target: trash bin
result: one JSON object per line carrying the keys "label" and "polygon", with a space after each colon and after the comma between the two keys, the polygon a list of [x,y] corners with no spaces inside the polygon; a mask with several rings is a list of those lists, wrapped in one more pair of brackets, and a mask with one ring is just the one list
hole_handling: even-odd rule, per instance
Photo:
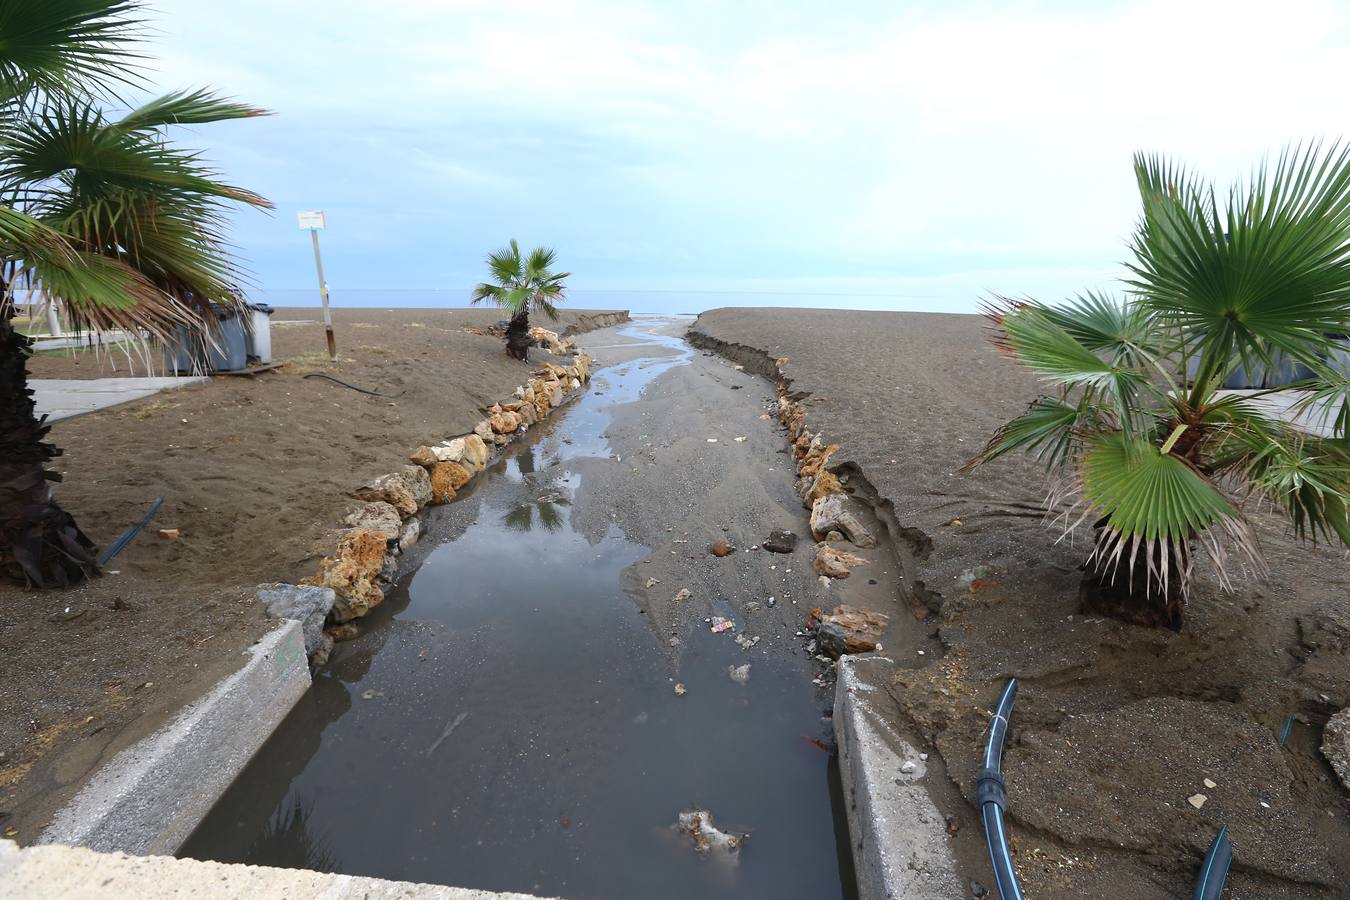
{"label": "trash bin", "polygon": [[165,369],[175,373],[230,371],[246,368],[247,362],[247,338],[246,327],[240,309],[212,303],[209,312],[216,317],[216,328],[212,335],[215,346],[205,346],[201,336],[190,332],[187,326],[178,326],[164,346]]}
{"label": "trash bin", "polygon": [[272,360],[272,353],[270,333],[270,318],[275,310],[270,305],[262,303],[250,303],[247,308],[250,312],[250,325],[247,335],[247,357],[262,364],[270,364]]}

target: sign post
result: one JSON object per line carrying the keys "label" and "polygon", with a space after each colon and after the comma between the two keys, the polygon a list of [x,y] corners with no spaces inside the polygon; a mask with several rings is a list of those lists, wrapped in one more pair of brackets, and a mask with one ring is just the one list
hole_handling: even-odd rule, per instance
{"label": "sign post", "polygon": [[299,227],[310,231],[321,297],[328,350],[331,359],[336,359],[336,347],[329,304],[328,289],[322,263],[318,232],[325,227],[326,221],[323,211],[302,211],[298,213]]}

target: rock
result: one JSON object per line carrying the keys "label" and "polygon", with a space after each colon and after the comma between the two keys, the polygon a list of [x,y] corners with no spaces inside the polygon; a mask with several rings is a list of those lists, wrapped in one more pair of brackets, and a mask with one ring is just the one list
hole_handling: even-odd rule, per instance
{"label": "rock", "polygon": [[379,532],[391,540],[399,536],[402,518],[398,509],[386,501],[376,500],[365,504],[348,515],[345,520],[346,524],[354,528]]}
{"label": "rock", "polygon": [[471,434],[463,437],[464,445],[463,456],[461,462],[475,471],[485,468],[490,456],[490,451],[486,443],[477,434]]}
{"label": "rock", "polygon": [[917,764],[911,760],[907,760],[901,764],[900,769],[901,773],[906,774],[911,774],[917,771]]}
{"label": "rock", "polygon": [[533,426],[538,420],[538,415],[536,407],[531,403],[523,403],[517,413],[521,420],[521,424],[527,427]]}
{"label": "rock", "polygon": [[1204,806],[1208,799],[1206,795],[1199,793],[1187,797],[1187,802],[1196,809],[1200,809]]}
{"label": "rock", "polygon": [[1350,791],[1350,708],[1345,708],[1331,717],[1324,729],[1321,751],[1339,777],[1344,787]]}
{"label": "rock", "polygon": [[170,540],[176,540],[180,537],[180,532],[178,528],[162,528],[158,530],[158,535],[161,539]]}
{"label": "rock", "polygon": [[823,614],[815,632],[819,650],[835,660],[842,655],[868,652],[875,649],[889,618],[883,614],[842,605],[835,608],[832,614]]}
{"label": "rock", "polygon": [[472,474],[463,465],[453,462],[438,462],[431,468],[430,479],[434,503],[444,503],[454,498],[460,488],[472,478]]}
{"label": "rock", "polygon": [[[417,512],[417,495],[413,493],[412,483],[399,471],[371,480],[356,489],[356,497],[371,502],[382,501],[395,508],[402,519]],[[414,468],[424,476],[428,471],[418,466],[408,466]],[[427,494],[431,496],[431,485],[428,481]]]}
{"label": "rock", "polygon": [[825,542],[817,543],[815,560],[813,564],[814,570],[818,575],[834,578],[847,578],[850,574],[851,567],[866,564],[867,560],[856,555],[835,549]]}
{"label": "rock", "polygon": [[844,494],[843,488],[838,479],[831,471],[821,471],[811,482],[805,496],[808,506],[813,506],[816,500],[835,494]]}
{"label": "rock", "polygon": [[334,642],[344,642],[352,640],[359,636],[360,630],[360,626],[354,622],[349,622],[329,626],[323,631],[331,637]]}
{"label": "rock", "polygon": [[432,448],[437,462],[459,462],[464,459],[466,450],[465,438],[461,437],[450,440],[442,445]]}
{"label": "rock", "polygon": [[493,433],[497,435],[504,435],[513,433],[520,427],[520,416],[514,412],[503,411],[492,416],[488,420]]}
{"label": "rock", "polygon": [[310,664],[311,672],[313,672],[327,663],[331,655],[334,645],[334,640],[326,631],[323,632],[318,646],[313,652],[308,654]]}
{"label": "rock", "polygon": [[421,524],[419,519],[415,516],[408,518],[404,524],[398,536],[398,544],[401,551],[406,551],[416,544],[421,532]]}
{"label": "rock", "polygon": [[490,420],[483,420],[474,427],[473,433],[486,443],[492,440],[494,434]]}
{"label": "rock", "polygon": [[832,494],[815,500],[812,508],[811,519],[811,528],[816,540],[822,540],[829,532],[838,531],[858,547],[869,548],[876,546],[876,540],[862,523],[857,510],[859,504],[844,494]]}
{"label": "rock", "polygon": [[676,683],[674,686],[674,691],[675,695],[679,696],[683,696],[687,693],[687,689],[683,683]]}
{"label": "rock", "polygon": [[798,542],[798,537],[793,532],[781,529],[772,531],[762,545],[765,550],[776,553],[785,554],[793,552]]}
{"label": "rock", "polygon": [[336,601],[336,592],[330,588],[307,585],[294,585],[282,583],[260,585],[257,594],[269,617],[301,621],[305,647],[307,655],[313,655],[321,648],[324,621]]}
{"label": "rock", "polygon": [[423,445],[419,447],[409,455],[409,459],[413,464],[428,468],[436,462],[438,458],[435,448]]}
{"label": "rock", "polygon": [[716,557],[723,558],[729,555],[734,551],[732,547],[726,540],[720,540],[715,542],[711,545],[710,552]]}
{"label": "rock", "polygon": [[432,494],[429,475],[426,469],[417,465],[408,465],[402,467],[398,473],[407,483],[412,494],[419,508],[430,502]]}
{"label": "rock", "polygon": [[730,678],[737,683],[744,684],[748,682],[751,665],[750,662],[739,666],[728,666],[728,673]]}
{"label": "rock", "polygon": [[688,589],[682,588],[672,597],[672,602],[680,602],[687,599],[691,596],[691,592]]}
{"label": "rock", "polygon": [[304,581],[323,587],[331,588],[337,593],[331,613],[336,622],[343,622],[363,616],[383,601],[383,593],[376,583],[384,569],[387,540],[383,533],[362,529],[352,529],[343,536],[335,556],[322,561],[320,574]]}

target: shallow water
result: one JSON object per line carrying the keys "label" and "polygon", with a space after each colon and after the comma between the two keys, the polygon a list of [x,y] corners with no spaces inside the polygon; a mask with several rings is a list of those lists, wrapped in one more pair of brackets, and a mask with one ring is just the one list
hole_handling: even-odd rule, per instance
{"label": "shallow water", "polygon": [[[586,484],[571,463],[581,458],[619,455],[604,436],[612,406],[637,400],[646,384],[691,354],[684,342],[631,327],[626,333],[678,353],[627,361],[598,371],[591,391],[480,477],[478,519],[457,538],[433,549],[417,571],[401,579],[377,614],[363,621],[363,635],[316,678],[314,686],[185,846],[182,855],[574,898],[826,898],[852,896],[851,873],[841,877],[828,755],[814,742],[830,733],[807,666],[799,660],[754,655],[748,683],[732,681],[727,667],[748,661],[727,634],[713,635],[704,626],[685,636],[676,660],[620,586],[623,570],[649,554],[616,527],[589,537],[572,528],[571,505],[585,500]],[[750,834],[737,860],[704,857],[671,828],[680,810],[710,808],[720,827]]]}

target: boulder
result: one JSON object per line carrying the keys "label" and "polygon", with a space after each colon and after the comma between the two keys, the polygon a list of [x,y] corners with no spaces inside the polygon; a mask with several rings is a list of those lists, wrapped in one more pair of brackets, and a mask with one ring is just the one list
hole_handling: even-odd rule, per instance
{"label": "boulder", "polygon": [[517,414],[520,416],[522,425],[529,427],[537,423],[538,419],[538,415],[536,407],[531,403],[523,403],[521,407],[517,410]]}
{"label": "boulder", "polygon": [[1350,708],[1346,708],[1331,717],[1324,729],[1321,752],[1331,765],[1346,789],[1350,791]]}
{"label": "boulder", "polygon": [[354,528],[379,532],[389,539],[398,538],[402,519],[399,510],[386,501],[379,500],[366,503],[345,518],[345,523]]}
{"label": "boulder", "polygon": [[473,433],[486,443],[492,441],[493,431],[490,420],[483,420],[474,427]]}
{"label": "boulder", "polygon": [[453,462],[438,462],[432,467],[430,475],[434,503],[445,503],[454,498],[460,488],[470,480],[473,475],[463,465]]}
{"label": "boulder", "polygon": [[768,539],[764,541],[762,545],[765,550],[776,553],[785,554],[793,552],[798,542],[798,538],[796,534],[790,531],[778,529],[771,532]]}
{"label": "boulder", "polygon": [[840,445],[832,444],[819,450],[814,450],[814,441],[819,440],[819,436],[813,440],[813,448],[805,457],[799,470],[799,474],[809,477],[814,477],[821,472],[831,456],[840,449]]}
{"label": "boulder", "polygon": [[562,385],[556,381],[551,381],[547,383],[547,395],[550,406],[555,408],[562,404],[564,397]]}
{"label": "boulder", "polygon": [[465,455],[465,438],[461,437],[448,441],[443,444],[432,449],[438,462],[459,462],[463,460]]}
{"label": "boulder", "polygon": [[419,508],[426,505],[431,499],[431,487],[429,475],[425,468],[415,465],[408,465],[401,468],[397,474],[405,480]]}
{"label": "boulder", "polygon": [[382,533],[363,529],[352,529],[342,537],[335,556],[322,560],[320,573],[304,582],[333,589],[336,595],[331,614],[338,623],[363,616],[383,601],[383,593],[376,583],[384,567],[387,540]]}
{"label": "boulder", "polygon": [[816,574],[832,578],[845,578],[849,576],[851,567],[867,564],[867,560],[853,554],[835,549],[825,542],[821,542],[816,545],[816,554],[813,566]]}
{"label": "boulder", "polygon": [[846,494],[832,494],[816,499],[813,503],[810,524],[813,535],[818,541],[824,539],[831,531],[838,531],[858,547],[869,548],[877,546],[876,540],[862,523],[860,516],[860,505]]}
{"label": "boulder", "polygon": [[312,656],[320,650],[323,640],[323,624],[336,599],[336,592],[330,588],[308,585],[294,585],[282,583],[260,585],[256,593],[268,616],[275,618],[292,619],[301,622],[306,654]]}
{"label": "boulder", "polygon": [[494,434],[500,435],[513,433],[519,428],[521,421],[520,417],[516,412],[504,410],[491,416],[488,422]]}
{"label": "boulder", "polygon": [[568,386],[569,390],[575,390],[580,388],[581,385],[580,380],[574,377],[569,379]]}
{"label": "boulder", "polygon": [[808,504],[813,507],[816,500],[835,494],[843,494],[844,490],[837,477],[831,472],[825,470],[819,472],[811,482],[805,497]]}
{"label": "boulder", "polygon": [[[400,473],[391,473],[374,479],[361,487],[355,493],[357,498],[372,502],[383,502],[396,509],[401,518],[415,514],[418,508],[418,500],[408,479]],[[408,467],[414,468],[426,474],[420,467]]]}
{"label": "boulder", "polygon": [[331,625],[324,629],[325,633],[336,643],[345,642],[355,639],[360,633],[360,626],[354,622]]}
{"label": "boulder", "polygon": [[398,543],[400,550],[405,552],[416,544],[421,532],[421,524],[419,519],[415,516],[408,518],[403,524],[403,526],[398,535]]}
{"label": "boulder", "polygon": [[436,462],[438,458],[436,454],[435,448],[423,445],[419,447],[409,455],[409,459],[413,464],[425,467],[429,467]]}
{"label": "boulder", "polygon": [[481,470],[486,466],[490,452],[486,444],[478,434],[472,434],[463,438],[464,443],[463,462],[466,466],[476,470]]}
{"label": "boulder", "polygon": [[816,631],[817,644],[821,652],[837,660],[841,655],[868,652],[876,649],[877,643],[884,632],[888,617],[883,614],[843,605],[835,607],[832,614],[821,615]]}

